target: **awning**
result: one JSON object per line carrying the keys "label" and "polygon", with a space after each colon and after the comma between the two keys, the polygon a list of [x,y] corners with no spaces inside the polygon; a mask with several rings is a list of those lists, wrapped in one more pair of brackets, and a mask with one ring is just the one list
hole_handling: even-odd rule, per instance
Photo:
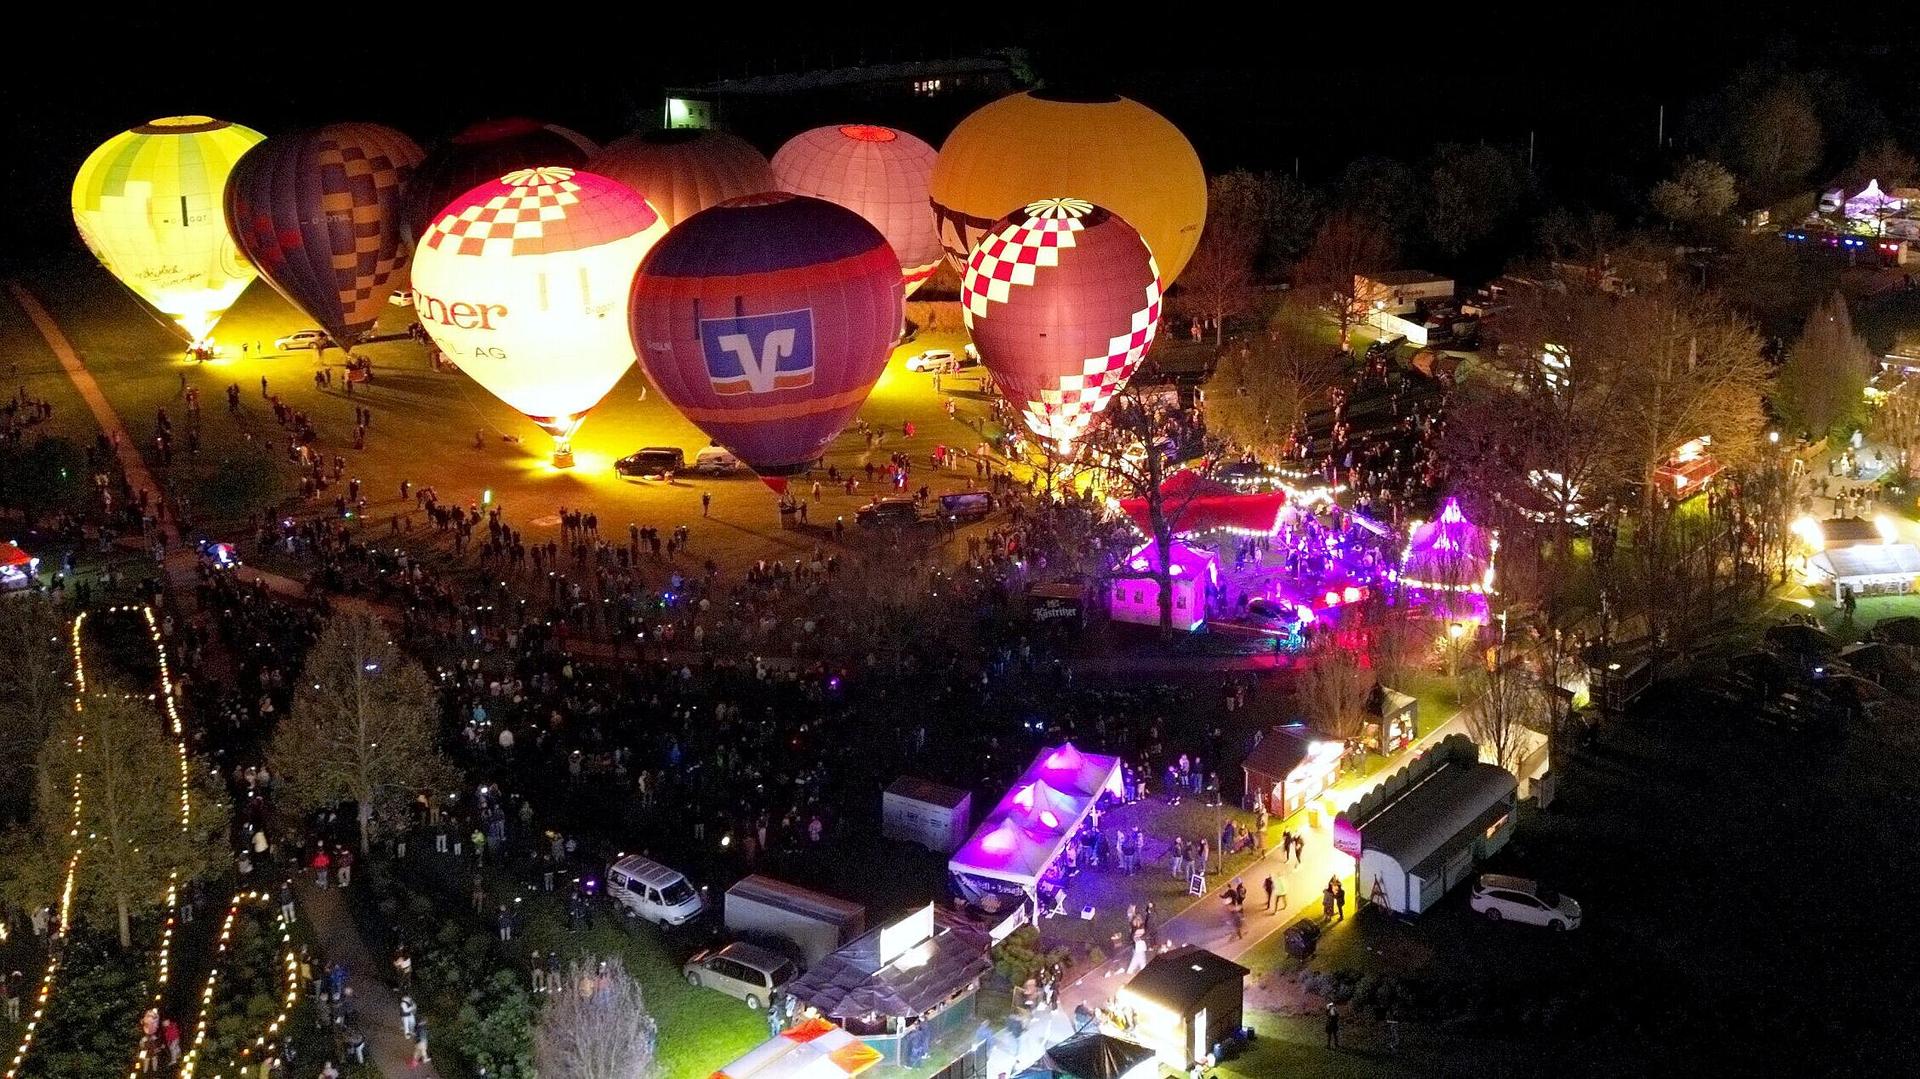
{"label": "awning", "polygon": [[842,1079],[860,1074],[883,1059],[882,1054],[840,1027],[823,1019],[815,1018],[801,1022],[712,1074],[710,1079]]}
{"label": "awning", "polygon": [[[1182,469],[1167,479],[1160,487],[1161,507],[1173,535],[1183,535],[1215,530],[1225,530],[1250,534],[1271,535],[1279,531],[1281,515],[1287,501],[1285,491],[1243,493],[1222,482],[1203,477],[1191,469]],[[1143,534],[1153,534],[1148,500],[1144,498],[1118,499],[1119,507]]]}

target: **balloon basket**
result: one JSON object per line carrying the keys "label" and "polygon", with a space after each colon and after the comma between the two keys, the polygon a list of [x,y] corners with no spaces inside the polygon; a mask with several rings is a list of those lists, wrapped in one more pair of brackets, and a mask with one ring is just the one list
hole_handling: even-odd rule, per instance
{"label": "balloon basket", "polygon": [[575,465],[575,456],[570,446],[559,446],[554,449],[551,459],[554,468],[569,468]]}

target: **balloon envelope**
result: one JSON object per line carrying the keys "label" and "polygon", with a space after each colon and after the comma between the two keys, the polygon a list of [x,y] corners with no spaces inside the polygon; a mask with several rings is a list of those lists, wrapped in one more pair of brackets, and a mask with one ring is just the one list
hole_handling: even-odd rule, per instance
{"label": "balloon envelope", "polygon": [[1154,258],[1139,233],[1114,213],[1079,198],[1057,198],[1037,201],[997,222],[975,247],[961,288],[962,314],[983,363],[1034,433],[1063,450],[1082,435],[1127,381],[1151,347],[1161,312],[1161,287]]}
{"label": "balloon envelope", "polygon": [[935,270],[944,255],[928,197],[929,180],[936,156],[933,148],[913,135],[890,127],[863,124],[820,127],[796,135],[775,153],[771,166],[781,189],[830,201],[858,213],[881,231],[902,262],[905,293],[910,296]]}
{"label": "balloon envelope", "polygon": [[774,190],[779,187],[765,156],[744,140],[723,132],[701,129],[669,129],[621,137],[588,160],[587,169],[621,182],[644,194],[672,228],[700,211],[733,198]]}
{"label": "balloon envelope", "polygon": [[577,168],[597,149],[576,132],[522,118],[478,122],[428,153],[407,184],[407,236],[417,241],[450,203],[475,187],[515,171],[539,166]]}
{"label": "balloon envelope", "polygon": [[114,136],[90,154],[74,179],[71,208],[81,237],[99,261],[134,293],[178,324],[196,341],[205,338],[256,273],[239,254],[227,230],[221,199],[236,161],[265,136],[248,128],[202,115],[161,118]]}
{"label": "balloon envelope", "polygon": [[1051,98],[1043,91],[1018,93],[986,105],[959,123],[942,148],[929,185],[943,244],[961,268],[975,241],[991,222],[1027,203],[1065,191],[1109,209],[1138,229],[1159,260],[1165,283],[1171,283],[1185,266],[1200,237],[1206,214],[1206,179],[1192,146],[1180,131],[1153,110],[1123,97]]}
{"label": "balloon envelope", "polygon": [[858,214],[822,200],[778,192],[732,200],[695,215],[667,233],[646,259],[634,284],[633,335],[643,366],[656,387],[693,423],[766,478],[791,474],[809,467],[857,412],[885,367],[904,310],[899,263],[882,235]]}
{"label": "balloon envelope", "polygon": [[667,229],[664,222],[641,195],[605,177],[571,169],[542,167],[510,173],[458,196],[430,226],[415,255],[412,279],[417,317],[438,346],[483,387],[544,426],[566,430],[611,390],[635,360],[628,317],[631,283],[642,258]]}
{"label": "balloon envelope", "polygon": [[343,123],[271,137],[249,150],[236,164],[226,192],[226,220],[236,244],[270,284],[343,346],[371,328],[391,292],[388,279],[406,263],[407,245],[403,227],[403,187],[422,157],[419,148],[401,132],[373,123]]}

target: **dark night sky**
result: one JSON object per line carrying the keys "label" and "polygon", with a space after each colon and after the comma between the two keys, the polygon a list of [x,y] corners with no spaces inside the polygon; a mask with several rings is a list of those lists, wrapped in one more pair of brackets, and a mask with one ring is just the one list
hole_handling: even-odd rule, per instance
{"label": "dark night sky", "polygon": [[[1164,17],[1127,40],[1119,17],[1093,18],[1091,7],[1051,9],[969,29],[901,14],[862,29],[823,30],[818,24],[756,25],[744,6],[736,24],[713,20],[664,29],[654,17],[603,14],[587,27],[557,22],[503,42],[488,36],[514,32],[470,9],[444,22],[412,5],[372,28],[367,45],[341,44],[325,31],[290,36],[258,28],[217,30],[204,37],[167,20],[125,23],[84,44],[74,72],[55,81],[24,65],[0,73],[0,165],[19,200],[0,224],[0,260],[72,243],[64,202],[73,170],[95,145],[119,130],[154,116],[199,112],[229,118],[267,132],[340,118],[390,122],[426,145],[482,116],[525,115],[568,124],[604,141],[658,110],[663,86],[743,73],[868,60],[924,58],[1010,43],[1030,48],[1035,66],[1053,82],[1093,79],[1156,107],[1190,134],[1210,170],[1242,165],[1290,171],[1297,155],[1308,182],[1324,182],[1350,158],[1371,152],[1418,159],[1437,140],[1523,143],[1536,130],[1542,163],[1569,177],[1652,151],[1656,105],[1665,101],[1675,124],[1687,98],[1713,88],[1746,63],[1773,60],[1852,71],[1867,79],[1920,85],[1920,16],[1881,15],[1881,39],[1830,18],[1766,19],[1744,4],[1747,23],[1723,26],[1725,9],[1647,19],[1596,4],[1588,26],[1541,20],[1538,5],[1500,16],[1497,5],[1316,25],[1291,15],[1270,23]],[[1077,21],[1107,25],[1091,35],[1069,28]]]}

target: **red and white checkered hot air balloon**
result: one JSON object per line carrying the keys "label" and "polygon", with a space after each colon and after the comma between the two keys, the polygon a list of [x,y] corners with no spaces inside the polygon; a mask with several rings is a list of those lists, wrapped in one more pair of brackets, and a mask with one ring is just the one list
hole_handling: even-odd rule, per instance
{"label": "red and white checkered hot air balloon", "polygon": [[555,437],[555,466],[572,464],[569,439],[586,413],[603,399],[635,361],[628,316],[631,285],[640,262],[668,227],[643,195],[604,176],[563,167],[537,167],[513,172],[468,191],[444,207],[422,238],[414,259],[415,310],[425,331],[469,376]]}
{"label": "red and white checkered hot air balloon", "polygon": [[1154,257],[1140,234],[1117,214],[1075,197],[1035,201],[995,222],[976,245],[968,261],[961,294],[964,320],[984,364],[1033,432],[1064,454],[1129,379],[1151,347],[1162,309],[1161,283]]}
{"label": "red and white checkered hot air balloon", "polygon": [[929,196],[929,180],[938,154],[930,145],[905,131],[872,124],[849,124],[815,128],[795,135],[772,157],[772,170],[783,190],[832,202],[858,213],[883,234],[902,263],[903,290],[909,296],[932,275],[944,257]]}

